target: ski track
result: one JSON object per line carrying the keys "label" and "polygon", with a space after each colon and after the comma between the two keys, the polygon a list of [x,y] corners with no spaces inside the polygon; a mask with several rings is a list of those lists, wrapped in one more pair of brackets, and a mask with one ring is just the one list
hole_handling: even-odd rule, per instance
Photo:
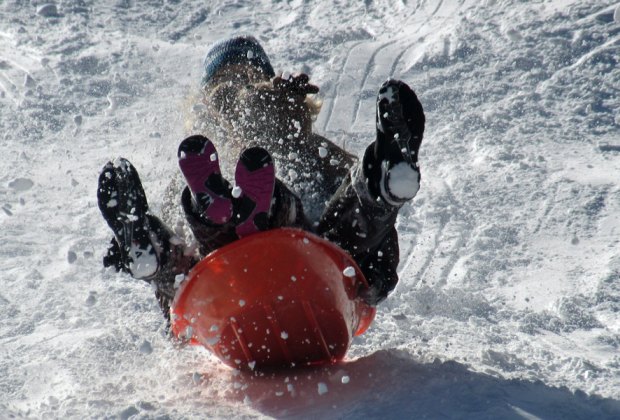
{"label": "ski track", "polygon": [[[206,3],[193,0],[100,3],[89,0],[57,3],[58,14],[45,14],[42,2],[0,2],[0,135],[3,157],[0,173],[0,283],[0,418],[525,418],[620,418],[620,286],[620,170],[619,147],[620,71],[618,67],[620,4],[557,0],[533,3],[504,0],[341,1],[337,4],[311,0]],[[200,348],[177,348],[167,339],[157,304],[148,285],[101,268],[100,262],[110,235],[98,212],[95,196],[97,174],[106,160],[122,155],[137,165],[153,212],[161,210],[160,197],[176,167],[175,150],[184,133],[187,103],[197,86],[205,48],[216,39],[240,32],[258,36],[276,67],[305,70],[322,86],[323,109],[315,124],[318,133],[344,143],[359,155],[374,136],[376,90],[388,76],[411,82],[427,112],[427,129],[421,152],[422,188],[417,198],[402,208],[397,224],[401,247],[398,287],[380,307],[372,329],[355,340],[346,363],[319,369],[251,376],[235,374]]]}
{"label": "ski track", "polygon": [[[357,90],[359,93],[356,99],[353,107],[352,116],[349,126],[350,127],[350,131],[354,131],[353,127],[354,127],[356,123],[361,101],[367,85],[367,81],[373,68],[375,64],[376,57],[386,48],[391,44],[386,42],[385,44],[381,45],[374,50],[370,56],[366,65],[361,81],[360,86]],[[377,90],[376,84],[374,90]],[[368,97],[375,96],[371,94]],[[390,76],[391,72],[387,75]]]}
{"label": "ski track", "polygon": [[546,200],[546,204],[543,210],[537,219],[539,219],[532,233],[535,234],[540,231],[542,226],[553,209],[555,205],[559,187],[557,183],[552,186],[552,192],[550,197]]}
{"label": "ski track", "polygon": [[[374,130],[374,117],[376,92],[381,84],[390,77],[403,78],[396,72],[403,56],[407,55],[408,51],[432,32],[435,36],[444,28],[447,21],[452,18],[456,9],[461,6],[466,10],[469,6],[462,0],[458,4],[439,2],[430,14],[426,14],[424,8],[428,3],[417,2],[415,10],[411,14],[411,25],[417,28],[403,37],[393,39],[386,43],[376,42],[372,44],[356,44],[351,47],[343,67],[339,74],[336,92],[329,101],[328,116],[322,130],[328,133],[358,133],[367,135]],[[352,84],[342,83],[341,74],[354,74],[351,78]],[[350,60],[351,55],[359,56],[358,60]],[[359,87],[355,88],[355,82],[359,79]],[[355,73],[363,68],[361,76]],[[334,120],[331,116],[335,114],[339,116]],[[367,62],[363,64],[364,57],[367,57]],[[438,15],[442,19],[435,19]]]}
{"label": "ski track", "polygon": [[[365,120],[374,121],[374,100],[379,86],[388,78],[393,76],[399,61],[409,47],[401,45],[402,41],[421,36],[431,31],[429,23],[444,5],[442,0],[428,16],[424,16],[423,9],[420,2],[416,2],[416,7],[412,14],[412,25],[417,24],[417,29],[403,38],[398,38],[389,42],[360,43],[351,46],[343,66],[340,71],[335,93],[330,102],[328,117],[323,128],[323,132],[357,132],[372,131],[374,124],[362,123],[362,127],[355,127],[360,113]],[[382,53],[387,47],[391,47],[384,58]],[[362,101],[366,102],[361,113]],[[382,62],[381,66],[377,66],[375,62]],[[334,114],[339,116],[335,119],[331,118]],[[381,60],[377,60],[377,56],[382,56]],[[418,15],[423,15],[420,19],[418,21]],[[343,73],[347,77],[342,79]],[[385,63],[391,63],[387,67]],[[359,75],[360,69],[364,69]],[[386,67],[390,68],[386,72]]]}
{"label": "ski track", "polygon": [[[466,246],[472,234],[471,221],[464,220],[463,215],[451,214],[446,211],[433,212],[427,211],[421,224],[416,230],[415,235],[421,237],[412,241],[408,240],[405,229],[399,227],[403,254],[408,256],[401,264],[399,271],[399,276],[404,279],[408,279],[405,287],[419,287],[429,285],[436,288],[441,288],[449,284],[449,278],[457,262],[462,256],[462,251]],[[442,206],[451,206],[458,207],[458,203],[446,183],[441,185],[437,182],[432,182],[424,187],[431,191],[440,193]],[[453,273],[455,277],[460,273]]]}
{"label": "ski track", "polygon": [[342,63],[341,69],[337,73],[337,78],[335,83],[333,89],[334,94],[326,100],[327,104],[325,122],[322,130],[324,133],[328,132],[328,128],[332,120],[334,114],[334,110],[337,104],[337,99],[341,90],[344,74],[347,74],[346,78],[349,78],[347,71],[347,66],[351,58],[354,54],[352,53],[361,45],[365,45],[361,42],[359,42],[354,44],[351,48],[347,50],[347,54],[345,58]]}

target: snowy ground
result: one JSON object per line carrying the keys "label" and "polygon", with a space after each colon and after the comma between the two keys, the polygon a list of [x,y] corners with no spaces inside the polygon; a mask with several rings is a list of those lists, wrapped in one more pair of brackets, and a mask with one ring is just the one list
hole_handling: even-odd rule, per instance
{"label": "snowy ground", "polygon": [[[396,1],[200,1],[62,0],[53,6],[41,1],[0,1],[0,176],[0,417],[56,418],[243,418],[300,416],[326,418],[620,418],[620,4],[607,0],[493,1],[458,0]],[[100,262],[110,234],[99,214],[95,197],[97,174],[106,160],[122,154],[138,167],[154,210],[176,166],[175,149],[184,135],[188,99],[196,90],[203,55],[211,41],[241,32],[257,35],[278,69],[309,72],[321,88],[325,104],[315,129],[359,154],[374,135],[374,94],[386,76],[405,79],[417,90],[427,114],[427,133],[422,149],[423,187],[413,204],[404,208],[398,223],[402,247],[401,281],[395,293],[381,306],[372,328],[352,345],[349,363],[315,371],[297,371],[255,379],[235,374],[198,348],[177,349],[167,340],[152,291],[144,284],[102,269]]]}

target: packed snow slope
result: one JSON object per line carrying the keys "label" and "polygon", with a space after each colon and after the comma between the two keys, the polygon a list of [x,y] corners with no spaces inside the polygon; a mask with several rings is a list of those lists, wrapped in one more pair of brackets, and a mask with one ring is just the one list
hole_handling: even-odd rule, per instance
{"label": "packed snow slope", "polygon": [[[62,0],[56,2],[3,0],[0,7],[0,418],[255,418],[268,417],[359,418],[620,418],[620,4],[611,0],[487,1],[463,0],[340,1]],[[176,154],[199,82],[203,54],[215,39],[248,32],[260,38],[276,69],[307,72],[320,87],[324,105],[314,129],[359,155],[374,136],[374,97],[381,82],[390,76],[406,80],[417,91],[427,114],[427,131],[421,151],[422,189],[414,201],[403,208],[398,222],[401,244],[400,284],[380,309],[373,327],[353,344],[348,363],[330,368],[253,377],[236,374],[199,348],[177,348],[166,338],[163,321],[149,285],[101,268],[101,261],[110,233],[96,206],[97,173],[106,161],[120,155],[130,159],[139,170],[154,213],[161,212],[161,195],[177,167]]]}

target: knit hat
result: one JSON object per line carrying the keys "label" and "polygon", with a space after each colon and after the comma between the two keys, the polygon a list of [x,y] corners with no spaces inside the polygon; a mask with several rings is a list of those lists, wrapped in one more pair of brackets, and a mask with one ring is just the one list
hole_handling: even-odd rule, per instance
{"label": "knit hat", "polygon": [[218,71],[226,65],[237,64],[247,64],[255,67],[263,72],[267,78],[271,78],[276,75],[264,50],[257,40],[251,36],[240,36],[229,39],[226,39],[216,42],[207,53],[204,62],[204,72],[201,85],[205,86]]}

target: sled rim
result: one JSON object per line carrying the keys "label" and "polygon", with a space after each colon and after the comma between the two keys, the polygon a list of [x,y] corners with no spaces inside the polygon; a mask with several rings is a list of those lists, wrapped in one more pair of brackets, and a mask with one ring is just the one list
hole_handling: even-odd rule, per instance
{"label": "sled rim", "polygon": [[[193,298],[192,293],[204,296],[204,289],[216,290],[215,296],[211,301],[216,309],[207,309],[207,320],[213,321],[213,313],[222,302],[219,297],[227,298],[233,295],[225,291],[221,297],[216,291],[227,286],[225,279],[232,278],[231,288],[238,279],[239,259],[247,258],[247,252],[255,246],[265,247],[271,240],[276,249],[290,241],[295,250],[290,252],[300,259],[296,262],[303,265],[307,263],[304,256],[299,253],[299,243],[305,243],[300,247],[310,246],[310,251],[317,252],[322,256],[318,260],[331,260],[331,275],[327,278],[319,276],[320,281],[314,287],[330,284],[335,285],[338,290],[326,292],[334,300],[341,303],[344,295],[346,303],[333,306],[328,317],[341,316],[343,324],[336,324],[333,328],[325,326],[325,310],[321,311],[320,302],[327,302],[319,297],[319,307],[313,300],[312,291],[309,297],[304,299],[298,290],[287,285],[284,294],[291,293],[301,306],[296,311],[302,314],[314,340],[318,343],[316,351],[324,356],[317,356],[317,363],[332,363],[342,359],[351,343],[351,338],[365,332],[372,322],[377,309],[361,301],[358,290],[369,287],[366,278],[350,255],[336,245],[311,233],[293,228],[282,228],[258,233],[220,248],[207,255],[192,269],[179,289],[170,309],[173,333],[181,339],[190,339],[191,344],[202,345],[211,351],[225,363],[233,367],[238,367],[224,357],[217,344],[211,345],[203,333],[199,332],[197,336],[189,323],[194,322],[194,314],[201,318],[201,313],[196,311],[196,300],[207,308],[206,299]],[[256,300],[250,300],[250,308],[259,305],[264,317],[271,320],[271,329],[279,334],[282,329],[279,325],[273,307],[266,303],[265,295],[273,297],[274,290],[267,286],[274,282],[260,278],[256,285],[251,285],[245,280],[240,283],[241,292],[248,292],[253,299],[252,291],[258,290]],[[230,316],[230,303],[224,303],[225,319],[218,319],[219,326],[232,326],[235,342],[241,348],[236,350],[247,362],[251,361],[249,348],[253,344],[244,339],[243,334],[236,334],[243,329],[237,324],[236,316]],[[344,348],[334,352],[332,347],[327,342],[334,343],[323,336],[323,332],[338,334],[342,333],[343,325],[348,325],[349,335]],[[287,355],[286,343],[280,339],[278,345],[284,361],[296,361],[295,355]],[[351,267],[355,270],[355,275],[345,275],[343,271],[334,276],[333,268],[337,265]],[[223,276],[222,266],[228,264],[227,258],[233,259],[235,269]],[[252,261],[259,261],[260,267],[277,267],[277,259],[266,263],[260,258]],[[210,286],[199,282],[214,279]],[[310,278],[316,278],[316,271],[311,269]],[[268,255],[269,251],[261,249],[259,255]],[[323,312],[322,328],[317,320]],[[213,270],[221,272],[223,277],[215,274]],[[282,281],[275,281],[278,288]],[[286,262],[284,269],[291,268]],[[317,364],[310,360],[307,364]]]}

